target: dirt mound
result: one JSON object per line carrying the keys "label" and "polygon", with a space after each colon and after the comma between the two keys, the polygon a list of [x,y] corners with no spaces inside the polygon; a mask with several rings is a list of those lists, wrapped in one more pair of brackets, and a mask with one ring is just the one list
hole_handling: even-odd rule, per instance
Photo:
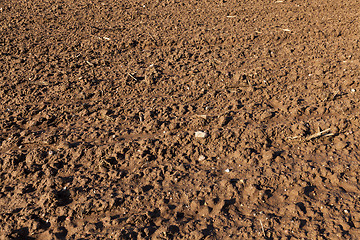
{"label": "dirt mound", "polygon": [[244,1],[226,0],[212,1],[180,0],[76,1],[14,1],[0,2],[0,176],[0,239],[317,239],[356,239],[360,234],[359,183],[359,88],[360,68],[358,1]]}

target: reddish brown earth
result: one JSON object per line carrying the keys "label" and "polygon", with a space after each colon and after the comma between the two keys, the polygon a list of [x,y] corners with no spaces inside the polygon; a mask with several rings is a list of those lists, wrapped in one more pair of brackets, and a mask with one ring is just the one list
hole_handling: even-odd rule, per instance
{"label": "reddish brown earth", "polygon": [[[360,63],[359,39],[360,35],[360,1],[314,0],[273,1],[195,0],[103,0],[59,0],[37,1],[11,0],[0,3],[0,239],[327,239],[360,239],[359,97]],[[195,138],[196,131],[207,132],[206,138]]]}

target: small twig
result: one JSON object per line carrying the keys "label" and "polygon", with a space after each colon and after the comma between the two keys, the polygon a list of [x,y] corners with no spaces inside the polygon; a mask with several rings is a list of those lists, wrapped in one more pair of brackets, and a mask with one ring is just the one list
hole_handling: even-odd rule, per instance
{"label": "small twig", "polygon": [[[317,133],[313,134],[309,136],[304,140],[308,141],[311,140],[315,138],[322,137],[334,136],[335,134],[330,132],[331,128],[327,128],[329,129],[326,129]],[[295,136],[293,137],[288,137],[288,139],[292,140],[297,139],[303,137],[301,136]]]}
{"label": "small twig", "polygon": [[134,77],[134,76],[129,73],[128,74],[129,76],[136,81],[138,81],[138,79]]}
{"label": "small twig", "polygon": [[325,137],[332,136],[336,135],[334,133],[331,133],[323,135]]}
{"label": "small twig", "polygon": [[289,137],[287,138],[291,140],[301,138],[301,136],[295,136],[293,137]]}
{"label": "small twig", "polygon": [[85,62],[89,65],[93,67],[94,65],[94,64],[86,60]]}
{"label": "small twig", "polygon": [[206,119],[210,116],[204,115],[194,115],[197,117],[204,118],[202,119]]}
{"label": "small twig", "polygon": [[152,39],[155,43],[157,42],[155,38],[149,33],[148,34]]}
{"label": "small twig", "polygon": [[329,133],[331,129],[332,128],[329,128],[324,130],[309,136],[309,137],[306,138],[307,141],[311,140],[315,138],[317,138],[323,136],[324,136],[325,133],[327,137],[329,134],[330,134],[334,135],[332,133]]}
{"label": "small twig", "polygon": [[263,225],[261,220],[259,220],[261,225],[262,231],[265,238],[266,236]]}

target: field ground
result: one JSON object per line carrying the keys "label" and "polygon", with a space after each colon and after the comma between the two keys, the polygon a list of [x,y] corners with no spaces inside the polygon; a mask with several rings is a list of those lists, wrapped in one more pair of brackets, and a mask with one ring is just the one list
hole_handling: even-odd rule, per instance
{"label": "field ground", "polygon": [[360,63],[359,39],[360,35],[360,1],[314,0],[255,1],[223,0],[79,0],[5,1],[0,2],[0,239],[296,239],[358,239],[360,235],[359,97]]}

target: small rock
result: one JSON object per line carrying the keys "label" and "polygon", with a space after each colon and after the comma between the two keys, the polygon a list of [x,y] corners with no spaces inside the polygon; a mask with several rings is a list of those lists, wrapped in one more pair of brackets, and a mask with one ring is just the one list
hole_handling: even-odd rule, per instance
{"label": "small rock", "polygon": [[154,66],[150,67],[146,72],[145,77],[145,82],[149,85],[155,84],[158,79],[160,79],[162,74],[161,71]]}
{"label": "small rock", "polygon": [[265,151],[262,155],[263,159],[267,161],[271,160],[273,159],[275,154],[274,155],[274,151],[270,150],[269,151]]}
{"label": "small rock", "polygon": [[107,109],[103,109],[99,111],[101,117],[105,117],[109,115],[110,113],[111,112]]}
{"label": "small rock", "polygon": [[197,230],[196,230],[192,232],[191,233],[191,239],[198,240],[202,239],[204,236],[204,235],[201,231]]}
{"label": "small rock", "polygon": [[220,116],[218,122],[219,120],[219,125],[221,126],[225,126],[229,121],[230,120],[228,116]]}
{"label": "small rock", "polygon": [[310,106],[305,109],[305,114],[308,115],[312,114],[317,108],[312,106]]}
{"label": "small rock", "polygon": [[66,141],[60,141],[57,148],[60,149],[66,149],[70,148],[70,143]]}
{"label": "small rock", "polygon": [[178,129],[180,126],[181,125],[177,122],[171,122],[169,126],[169,129],[172,130]]}
{"label": "small rock", "polygon": [[43,143],[49,145],[54,143],[55,141],[54,137],[52,136],[47,136],[43,141]]}
{"label": "small rock", "polygon": [[225,172],[228,173],[230,172],[230,169],[226,169]]}
{"label": "small rock", "polygon": [[193,200],[190,204],[190,209],[193,211],[198,210],[200,207],[200,202],[197,200]]}
{"label": "small rock", "polygon": [[189,110],[188,111],[188,106],[184,105],[186,106],[183,105],[180,105],[179,108],[179,114],[182,115],[186,114]]}
{"label": "small rock", "polygon": [[203,155],[200,155],[198,159],[200,161],[202,161],[206,159],[207,158]]}
{"label": "small rock", "polygon": [[195,137],[198,138],[205,138],[209,135],[205,132],[201,131],[197,131],[196,133],[195,131]]}
{"label": "small rock", "polygon": [[351,227],[348,223],[342,220],[341,222],[340,220],[340,224],[344,230],[345,231],[349,231]]}
{"label": "small rock", "polygon": [[270,111],[267,111],[263,112],[260,116],[260,120],[263,121],[264,121],[273,117],[274,115],[274,113]]}
{"label": "small rock", "polygon": [[348,145],[345,141],[343,141],[339,140],[335,142],[334,145],[337,150],[341,150],[346,148]]}
{"label": "small rock", "polygon": [[319,76],[324,74],[324,70],[321,68],[317,68],[314,73],[314,74]]}

